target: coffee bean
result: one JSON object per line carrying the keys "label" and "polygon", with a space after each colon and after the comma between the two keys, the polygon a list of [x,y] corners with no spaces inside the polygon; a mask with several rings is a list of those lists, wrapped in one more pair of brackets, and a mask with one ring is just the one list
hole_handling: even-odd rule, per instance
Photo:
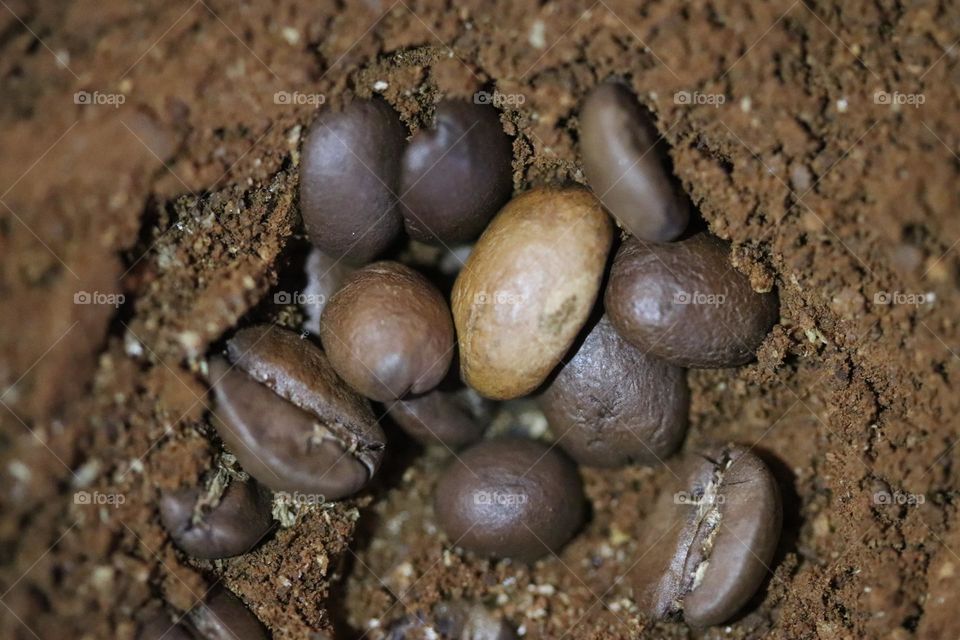
{"label": "coffee bean", "polygon": [[657,619],[682,615],[687,624],[703,627],[723,623],[736,614],[754,594],[766,576],[780,536],[782,517],[779,489],[770,471],[758,457],[742,446],[727,444],[690,457],[678,465],[679,484],[676,491],[663,493],[650,516],[640,548],[646,551],[633,573],[637,604]]}
{"label": "coffee bean", "polygon": [[452,543],[467,550],[486,556],[515,558],[524,561],[532,561],[550,552],[555,552],[571,538],[583,520],[585,499],[576,467],[558,450],[530,440],[507,438],[482,442],[462,452],[439,479],[436,489],[435,510],[438,522]]}
{"label": "coffee bean", "polygon": [[465,242],[476,238],[499,208],[509,199],[512,189],[512,142],[504,132],[499,119],[499,111],[492,107],[459,100],[444,100],[437,104],[433,126],[418,131],[412,138],[403,155],[400,181],[402,213],[407,231],[411,237],[426,242],[449,244]]}
{"label": "coffee bean", "polygon": [[492,416],[493,403],[481,397],[469,387],[439,388],[422,395],[408,397],[390,405],[388,414],[406,433],[419,442],[426,445],[440,445],[453,449],[458,449],[479,440],[485,431]]}
{"label": "coffee bean", "polygon": [[300,169],[300,200],[302,216],[308,235],[313,243],[335,259],[343,257],[356,264],[368,262],[388,247],[401,231],[402,223],[396,200],[399,183],[400,158],[405,144],[406,131],[395,111],[381,99],[367,100],[356,99],[340,112],[326,111],[316,119],[303,145]]}
{"label": "coffee bean", "polygon": [[647,464],[659,463],[677,448],[686,432],[689,394],[684,370],[643,353],[622,339],[604,316],[592,329],[572,359],[562,367],[540,399],[543,410],[561,447],[580,464],[607,467],[619,466],[636,462]]}
{"label": "coffee bean", "polygon": [[273,490],[321,494],[328,499],[338,499],[359,491],[377,470],[383,455],[385,440],[368,402],[350,389],[336,375],[323,352],[293,332],[269,326],[256,326],[239,331],[227,344],[228,356],[235,369],[220,357],[210,360],[209,370],[217,402],[216,427],[225,444],[234,453],[246,472]]}
{"label": "coffee bean", "polygon": [[303,292],[305,299],[304,308],[307,318],[303,327],[312,334],[319,335],[322,312],[326,305],[335,293],[340,289],[347,278],[354,272],[355,268],[342,260],[336,260],[315,247],[310,253],[306,262],[305,271],[307,282]]}
{"label": "coffee bean", "polygon": [[596,298],[612,240],[612,224],[596,199],[582,188],[536,189],[511,200],[491,223],[476,244],[452,291],[452,307],[459,338],[462,376],[466,382],[484,396],[495,399],[508,399],[528,394],[541,384],[562,358],[585,323]]}
{"label": "coffee bean", "polygon": [[454,351],[453,325],[448,305],[439,291],[417,272],[399,263],[382,261],[364,267],[351,276],[329,302],[322,317],[320,334],[324,349],[337,373],[355,389],[370,398],[385,402],[401,397],[409,393],[418,394],[432,389],[444,378],[450,366]]}
{"label": "coffee bean", "polygon": [[186,626],[175,622],[166,613],[158,612],[141,625],[139,632],[137,636],[137,640],[195,640],[194,637]]}
{"label": "coffee bean", "polygon": [[193,557],[205,559],[227,558],[245,553],[262,540],[272,527],[272,494],[254,480],[244,481],[233,479],[220,496],[213,496],[212,503],[201,488],[194,487],[179,489],[165,494],[160,500],[160,511],[161,521],[177,546]]}
{"label": "coffee bean", "polygon": [[689,217],[689,201],[672,183],[656,145],[659,136],[649,117],[629,90],[619,83],[609,82],[597,86],[587,97],[580,112],[580,147],[584,171],[594,192],[626,231],[639,239],[658,242],[672,241],[685,230]]}
{"label": "coffee bean", "polygon": [[668,244],[654,244],[631,240],[624,243],[616,256],[605,294],[605,307],[611,323],[624,338],[638,348],[679,366],[702,368],[716,368],[742,365],[753,359],[757,348],[778,318],[778,301],[776,293],[756,293],[751,287],[748,279],[731,266],[728,243],[706,234],[698,234],[684,241]]}
{"label": "coffee bean", "polygon": [[232,593],[221,587],[215,587],[207,599],[196,606],[187,615],[187,622],[199,640],[268,640],[269,635],[266,629],[256,616]]}

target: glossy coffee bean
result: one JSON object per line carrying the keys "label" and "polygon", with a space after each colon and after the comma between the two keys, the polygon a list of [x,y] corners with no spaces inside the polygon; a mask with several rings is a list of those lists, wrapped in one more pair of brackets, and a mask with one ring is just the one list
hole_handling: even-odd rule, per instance
{"label": "glossy coffee bean", "polygon": [[559,445],[577,462],[584,465],[611,467],[633,463],[652,464],[660,463],[678,447],[686,431],[689,401],[685,370],[648,355],[626,342],[613,328],[605,315],[591,330],[571,360],[561,368],[540,399],[541,405]]}
{"label": "glossy coffee bean", "polygon": [[356,269],[344,260],[336,260],[315,247],[310,253],[305,264],[306,285],[303,290],[304,298],[304,309],[306,316],[304,328],[314,335],[319,335],[321,315],[326,304]]}
{"label": "glossy coffee bean", "polygon": [[664,242],[677,238],[686,228],[689,217],[689,200],[673,185],[656,145],[659,136],[650,118],[627,88],[619,83],[607,82],[594,88],[585,101],[580,112],[580,147],[584,171],[592,190],[628,233],[642,240]]}
{"label": "glossy coffee bean", "polygon": [[443,446],[453,449],[457,449],[477,441],[481,438],[492,417],[493,403],[481,397],[469,387],[437,388],[423,395],[407,397],[388,406],[389,416],[409,435],[422,444]]}
{"label": "glossy coffee bean", "polygon": [[735,270],[729,260],[729,244],[708,234],[699,234],[680,242],[668,244],[653,244],[630,239],[622,245],[614,262],[605,295],[605,307],[611,323],[627,341],[642,350],[679,366],[699,368],[717,368],[739,366],[752,360],[758,347],[778,318],[778,300],[775,292],[757,293],[752,289],[747,277]]}
{"label": "glossy coffee bean", "polygon": [[203,494],[202,488],[194,487],[180,489],[166,493],[160,500],[160,511],[161,521],[176,545],[191,556],[204,559],[226,558],[246,553],[261,541],[272,528],[272,494],[254,480],[244,481],[233,479],[215,504],[198,504]]}
{"label": "glossy coffee bean", "polygon": [[196,640],[187,627],[172,620],[170,616],[161,612],[154,615],[141,625],[140,629],[137,636],[137,640]]}
{"label": "glossy coffee bean", "polygon": [[418,131],[412,138],[403,155],[400,181],[401,211],[407,231],[412,238],[425,242],[452,244],[466,242],[477,237],[492,217],[509,198],[512,191],[512,141],[503,130],[497,109],[460,100],[444,100],[437,104],[433,126]]}
{"label": "glossy coffee bean", "polygon": [[320,494],[329,499],[338,499],[359,491],[368,482],[379,466],[383,454],[385,439],[368,403],[338,378],[323,352],[293,332],[270,326],[256,326],[239,331],[227,344],[228,357],[234,368],[224,358],[213,358],[208,365],[216,399],[216,427],[223,441],[248,473],[272,490]]}
{"label": "glossy coffee bean", "polygon": [[215,587],[205,601],[199,604],[187,614],[187,622],[199,640],[266,640],[270,637],[263,624],[243,603],[240,599],[222,587]]}
{"label": "glossy coffee bean", "polygon": [[367,100],[356,99],[339,112],[328,110],[322,113],[313,124],[303,145],[300,169],[300,200],[302,216],[308,234],[313,244],[335,259],[343,257],[356,264],[368,262],[388,247],[401,231],[402,223],[396,200],[399,178],[400,161],[405,143],[406,131],[396,112],[381,99]]}
{"label": "glossy coffee bean", "polygon": [[585,500],[577,469],[569,459],[558,450],[530,440],[505,438],[482,442],[462,452],[438,480],[435,497],[436,518],[452,544],[484,556],[513,558],[524,561],[533,561],[550,552],[557,552],[574,534],[583,521]]}
{"label": "glossy coffee bean", "polygon": [[355,389],[369,398],[385,402],[407,395],[423,393],[435,387],[446,375],[454,355],[454,332],[449,307],[440,292],[419,273],[397,262],[381,261],[367,266],[354,273],[328,303],[321,320],[320,337],[331,364],[340,376]]}
{"label": "glossy coffee bean", "polygon": [[612,238],[612,223],[594,196],[582,188],[536,189],[511,200],[490,224],[475,246],[453,287],[452,306],[459,341],[462,378],[482,395],[494,399],[508,399],[528,394],[541,384],[566,353],[587,320],[597,296]]}
{"label": "glossy coffee bean", "polygon": [[730,619],[748,602],[766,577],[780,536],[782,515],[779,490],[771,473],[764,463],[746,448],[736,445],[726,445],[692,456],[678,465],[677,474],[682,483],[672,492],[664,492],[649,518],[641,548],[649,549],[633,571],[637,604],[652,616],[659,618],[682,616],[687,623],[699,627],[720,624]]}

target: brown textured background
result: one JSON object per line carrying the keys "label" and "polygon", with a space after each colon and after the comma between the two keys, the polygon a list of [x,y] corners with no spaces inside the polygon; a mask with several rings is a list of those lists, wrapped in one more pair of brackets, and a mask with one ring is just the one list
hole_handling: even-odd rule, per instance
{"label": "brown textured background", "polygon": [[[633,541],[663,479],[661,470],[586,472],[595,517],[564,553],[530,569],[468,561],[444,549],[427,506],[439,457],[423,455],[404,467],[384,469],[383,480],[363,496],[317,511],[246,558],[191,565],[171,547],[156,519],[156,491],[193,479],[212,462],[198,358],[269,291],[302,244],[295,195],[298,140],[315,107],[274,103],[275,91],[321,93],[331,102],[380,89],[415,127],[438,94],[468,95],[482,86],[526,98],[504,118],[516,141],[516,187],[582,178],[575,155],[577,103],[591,86],[613,74],[627,76],[670,144],[674,168],[713,232],[734,242],[735,263],[760,286],[777,284],[783,317],[751,367],[690,374],[694,403],[687,447],[715,438],[755,444],[776,469],[786,493],[786,530],[778,562],[753,611],[710,637],[869,638],[956,637],[960,531],[955,499],[960,481],[957,442],[960,252],[958,117],[960,8],[951,2],[484,2],[164,1],[122,2],[4,0],[0,5],[0,488],[0,638],[131,638],[135,613],[159,596],[183,608],[220,577],[280,638],[303,638],[310,628],[357,628],[461,594],[487,601],[534,638],[660,638],[692,635],[683,625],[651,625],[631,609],[629,583],[616,580],[641,552]],[[79,489],[125,496],[119,509],[73,503]],[[125,294],[124,307],[73,304],[82,291]],[[79,90],[125,95],[122,106],[75,104]],[[676,104],[676,91],[726,96],[720,106]],[[876,104],[876,91],[924,96],[922,106]],[[877,505],[877,491],[924,496],[922,505]],[[901,304],[877,304],[882,292],[901,294]],[[261,305],[254,312],[275,319],[287,311]]]}

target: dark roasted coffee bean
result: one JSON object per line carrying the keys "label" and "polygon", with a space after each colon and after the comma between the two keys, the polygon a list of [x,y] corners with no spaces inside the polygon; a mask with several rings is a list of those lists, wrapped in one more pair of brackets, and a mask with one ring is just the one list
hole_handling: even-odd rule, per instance
{"label": "dark roasted coffee bean", "polygon": [[388,414],[406,433],[419,442],[426,445],[440,445],[455,449],[471,444],[481,438],[492,417],[493,403],[483,398],[470,388],[462,387],[453,389],[441,387],[419,396],[410,396],[388,406]]}
{"label": "dark roasted coffee bean", "polygon": [[614,261],[604,300],[607,313],[612,324],[625,339],[638,348],[679,366],[702,368],[730,367],[745,364],[754,358],[756,350],[778,318],[778,300],[775,292],[757,293],[751,287],[748,278],[734,269],[729,260],[729,244],[708,234],[698,234],[684,241],[668,244],[652,244],[631,239],[622,245]]}
{"label": "dark roasted coffee bean", "polygon": [[208,365],[217,403],[216,426],[223,441],[250,475],[274,490],[320,494],[329,499],[338,499],[361,490],[376,471],[382,458],[385,439],[367,401],[348,388],[336,375],[323,352],[293,332],[269,326],[258,326],[241,330],[228,343],[228,356],[235,368],[222,358],[213,358]]}
{"label": "dark roasted coffee bean", "polygon": [[658,242],[673,240],[685,230],[689,218],[689,200],[673,184],[667,173],[662,156],[655,147],[659,136],[650,119],[630,91],[621,84],[609,82],[597,86],[587,97],[580,112],[580,146],[584,171],[593,191],[626,231],[639,239]]}
{"label": "dark roasted coffee bean", "polygon": [[190,632],[186,626],[175,622],[165,613],[159,612],[142,624],[137,636],[137,640],[196,640]]}
{"label": "dark roasted coffee bean", "polygon": [[200,640],[267,640],[269,636],[267,630],[257,617],[232,593],[222,587],[215,587],[210,595],[187,614],[187,622]]}
{"label": "dark roasted coffee bean", "polygon": [[315,121],[303,145],[300,173],[300,199],[302,216],[308,234],[315,245],[334,258],[344,257],[357,265],[371,260],[388,247],[401,231],[402,223],[396,200],[401,156],[405,143],[406,131],[395,111],[381,99],[367,100],[356,99],[340,112],[324,111]]}
{"label": "dark roasted coffee bean", "polygon": [[208,559],[226,558],[246,553],[263,539],[272,527],[272,494],[254,480],[244,481],[233,479],[220,496],[214,496],[209,503],[202,488],[192,487],[168,492],[161,498],[160,507],[161,521],[177,546],[193,557]]}
{"label": "dark roasted coffee bean", "polygon": [[559,445],[579,464],[608,467],[634,463],[652,464],[660,462],[677,448],[686,432],[689,394],[684,370],[643,353],[620,337],[604,316],[589,333],[575,355],[558,373],[539,400]]}
{"label": "dark roasted coffee bean", "polygon": [[436,486],[435,509],[438,522],[453,544],[482,555],[532,561],[550,552],[555,552],[572,537],[583,520],[585,499],[576,467],[561,452],[534,441],[510,438],[483,441],[461,453],[440,478]]}
{"label": "dark roasted coffee bean", "polygon": [[485,230],[456,280],[452,294],[452,308],[458,334],[462,378],[484,397],[501,400],[527,395],[541,385],[569,349],[588,318],[598,294],[612,240],[613,225],[595,197],[583,188],[535,189],[511,200]]}
{"label": "dark roasted coffee bean", "polygon": [[382,261],[367,266],[355,272],[329,302],[322,317],[320,334],[324,349],[337,373],[355,389],[370,398],[385,402],[413,393],[423,393],[435,387],[446,375],[453,357],[454,343],[453,323],[448,305],[439,291],[417,272],[399,263]]}
{"label": "dark roasted coffee bean", "polygon": [[307,281],[304,291],[304,310],[307,317],[303,328],[315,335],[319,335],[321,317],[324,308],[332,297],[342,286],[345,281],[356,269],[342,260],[336,260],[315,247],[310,253],[306,262],[305,271]]}
{"label": "dark roasted coffee bean", "polygon": [[780,536],[782,516],[779,490],[771,473],[764,463],[747,449],[737,445],[727,445],[690,457],[678,465],[679,485],[675,491],[663,493],[649,518],[641,548],[646,550],[633,573],[637,603],[651,615],[658,618],[682,616],[687,623],[696,626],[708,626],[723,623],[736,614],[754,594],[766,576]]}
{"label": "dark roasted coffee bean", "polygon": [[477,237],[492,217],[509,198],[512,190],[512,142],[504,132],[496,108],[458,100],[444,100],[437,104],[433,126],[418,131],[412,138],[403,155],[400,181],[402,212],[406,229],[413,238],[426,242],[451,244],[469,241]]}

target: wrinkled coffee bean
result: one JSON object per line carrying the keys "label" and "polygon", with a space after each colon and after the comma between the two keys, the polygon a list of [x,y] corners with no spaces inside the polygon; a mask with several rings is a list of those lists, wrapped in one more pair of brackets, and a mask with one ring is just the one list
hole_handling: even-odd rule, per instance
{"label": "wrinkled coffee bean", "polygon": [[627,88],[619,83],[608,82],[595,87],[587,97],[580,112],[580,146],[584,172],[593,191],[627,232],[644,241],[665,242],[677,238],[687,226],[690,206],[687,197],[673,185],[656,146],[659,136],[648,115]]}
{"label": "wrinkled coffee bean", "polygon": [[633,463],[652,464],[660,462],[678,447],[686,431],[689,400],[689,393],[684,370],[645,354],[628,343],[616,332],[605,315],[592,329],[572,359],[561,369],[539,400],[560,446],[579,464],[612,467]]}
{"label": "wrinkled coffee bean", "polygon": [[267,630],[257,617],[232,593],[221,587],[215,587],[207,599],[193,608],[186,616],[187,623],[196,635],[199,640],[267,640],[269,636]]}
{"label": "wrinkled coffee bean", "polygon": [[306,316],[303,328],[315,335],[319,335],[321,316],[326,304],[356,269],[342,260],[336,260],[315,247],[310,253],[305,264],[306,284],[303,291],[304,297],[304,309]]}
{"label": "wrinkled coffee bean", "polygon": [[412,138],[403,155],[400,180],[401,210],[407,231],[412,238],[425,242],[448,244],[462,243],[476,238],[499,208],[509,199],[512,189],[512,142],[502,129],[497,108],[459,100],[444,100],[437,104],[433,126],[418,131]]}
{"label": "wrinkled coffee bean", "polygon": [[403,398],[388,407],[388,414],[406,433],[419,442],[426,445],[442,445],[455,450],[481,439],[492,417],[493,403],[483,398],[469,387],[456,388],[440,387],[422,395]]}
{"label": "wrinkled coffee bean", "polygon": [[539,386],[563,357],[586,322],[597,295],[612,240],[612,223],[594,196],[582,188],[536,189],[511,200],[491,223],[476,244],[452,291],[452,308],[458,335],[463,380],[482,395],[494,399],[508,399],[528,394]]}
{"label": "wrinkled coffee bean", "polygon": [[441,293],[419,273],[397,262],[382,261],[367,266],[354,273],[328,303],[321,320],[320,338],[331,365],[347,383],[367,397],[385,402],[413,393],[423,393],[435,387],[446,375],[454,355],[454,331],[449,308]]}
{"label": "wrinkled coffee bean", "polygon": [[688,624],[700,627],[721,624],[736,614],[756,592],[766,576],[780,536],[782,517],[779,489],[770,471],[758,457],[742,446],[728,444],[691,457],[680,465],[677,474],[682,483],[676,492],[663,494],[648,519],[649,523],[640,547],[646,552],[633,572],[637,604],[655,618],[682,616]]}
{"label": "wrinkled coffee bean", "polygon": [[702,368],[718,368],[742,365],[753,359],[757,348],[778,318],[778,300],[775,292],[757,293],[751,287],[748,278],[734,269],[729,260],[729,244],[717,238],[706,234],[699,234],[680,242],[668,244],[653,244],[630,239],[622,245],[614,262],[605,295],[605,307],[611,323],[627,341],[642,350],[679,366]]}
{"label": "wrinkled coffee bean", "polygon": [[321,494],[328,499],[338,499],[359,491],[371,478],[379,466],[384,450],[385,438],[368,402],[350,389],[336,375],[323,352],[293,332],[270,326],[257,326],[241,330],[227,342],[227,354],[233,368],[221,357],[210,359],[209,371],[216,399],[216,427],[225,444],[236,456],[245,471],[275,491]]}
{"label": "wrinkled coffee bean", "polygon": [[388,247],[401,231],[402,223],[396,200],[399,186],[400,160],[405,143],[406,131],[396,112],[380,99],[366,100],[356,99],[339,112],[325,111],[315,121],[303,145],[300,169],[300,201],[302,216],[306,230],[313,244],[335,259],[343,257],[355,264],[367,263]]}
{"label": "wrinkled coffee bean", "polygon": [[141,625],[139,632],[137,636],[137,640],[196,640],[187,627],[182,624],[174,622],[169,616],[162,612],[158,612]]}
{"label": "wrinkled coffee bean", "polygon": [[160,511],[161,521],[176,545],[191,556],[204,559],[216,559],[230,557],[245,553],[262,540],[272,527],[272,494],[254,480],[244,481],[233,479],[214,504],[205,504],[203,488],[192,487],[179,489],[164,494],[160,501]]}
{"label": "wrinkled coffee bean", "polygon": [[533,561],[547,553],[556,551],[571,538],[584,519],[585,500],[577,468],[561,452],[534,441],[511,438],[483,441],[462,452],[442,474],[436,486],[435,511],[439,524],[453,544],[485,556],[513,558],[524,561]]}

